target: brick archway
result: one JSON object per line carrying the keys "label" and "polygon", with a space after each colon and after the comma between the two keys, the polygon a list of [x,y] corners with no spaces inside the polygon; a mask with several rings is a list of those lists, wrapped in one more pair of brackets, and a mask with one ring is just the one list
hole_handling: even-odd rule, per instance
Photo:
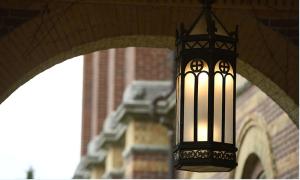
{"label": "brick archway", "polygon": [[[171,3],[162,0],[154,2],[144,0],[135,2],[129,0],[121,1],[97,1],[89,0],[50,2],[20,1],[16,0],[2,6],[7,9],[23,9],[29,12],[38,12],[21,25],[15,25],[14,29],[8,33],[2,33],[0,41],[0,77],[0,102],[4,101],[12,92],[37,74],[48,68],[69,58],[94,51],[103,49],[132,46],[174,48],[174,33],[177,23],[184,22],[189,25],[199,12],[198,0],[186,2],[176,0]],[[289,19],[298,18],[297,0],[285,1],[260,1],[252,2],[236,1],[219,1],[214,6],[217,14],[229,29],[233,29],[235,24],[240,25],[240,42],[239,46],[240,60],[238,64],[238,72],[259,87],[284,109],[298,126],[298,47],[285,35],[273,29],[270,19],[284,19],[283,23],[289,23]]]}

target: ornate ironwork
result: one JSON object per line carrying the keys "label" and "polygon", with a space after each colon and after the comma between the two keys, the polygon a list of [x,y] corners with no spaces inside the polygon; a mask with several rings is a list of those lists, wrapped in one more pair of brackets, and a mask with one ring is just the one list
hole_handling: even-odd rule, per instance
{"label": "ornate ironwork", "polygon": [[211,155],[211,153],[207,150],[184,150],[186,151],[181,151],[180,157],[182,158],[180,159],[206,159],[210,157]]}
{"label": "ornate ironwork", "polygon": [[[231,161],[235,160],[235,153],[234,153],[230,151],[220,150],[222,151],[218,151],[200,150],[184,150],[180,152],[180,158],[183,160],[190,159],[208,159],[210,158],[220,160],[226,160]],[[178,156],[179,153],[174,153]],[[178,161],[179,157],[176,158]]]}
{"label": "ornate ironwork", "polygon": [[234,44],[230,42],[227,42],[217,41],[215,42],[216,48],[221,49],[229,50],[233,50],[234,46]]}
{"label": "ornate ironwork", "polygon": [[204,62],[203,64],[202,60],[197,60],[199,59],[195,60],[192,61],[190,66],[192,71],[195,72],[201,72],[202,68],[203,70],[203,66]]}
{"label": "ornate ironwork", "polygon": [[208,48],[209,42],[207,41],[202,41],[198,40],[200,41],[189,41],[185,43],[185,48],[187,49],[191,49],[204,48]]}
{"label": "ornate ironwork", "polygon": [[[176,148],[173,155],[175,162],[175,167],[179,169],[202,172],[211,171],[229,171],[237,166],[236,162],[235,131],[235,95],[236,67],[238,32],[237,27],[234,32],[229,32],[211,10],[211,4],[214,0],[203,0],[204,5],[204,9],[197,18],[190,28],[186,29],[182,23],[180,27],[176,32],[177,59],[177,82],[176,95],[177,111],[178,138]],[[189,77],[188,84],[194,83],[189,88],[190,91],[194,88],[193,96],[193,111],[192,118],[188,120],[193,122],[193,139],[189,141],[184,140],[184,132],[187,131],[184,126],[185,122],[185,97],[186,91],[185,86],[185,77]],[[217,141],[214,138],[214,107],[215,99],[221,99],[220,105],[221,107],[221,125],[220,129],[221,133],[221,139]],[[207,129],[206,140],[198,139],[198,126],[199,116],[202,112],[206,113],[207,119]],[[201,99],[207,99],[206,112],[199,110],[198,96],[201,95],[201,92],[208,92],[206,97]],[[226,88],[227,79],[232,80],[233,84],[232,89],[233,103],[226,103],[226,92],[231,88]],[[196,34],[190,32],[201,32],[199,31],[193,31],[197,24],[203,17],[206,24],[205,28],[206,32],[203,34]],[[221,75],[218,81],[221,81],[221,85],[217,86],[222,97],[215,97],[215,76]],[[225,125],[227,117],[233,117],[230,126],[232,126],[232,134],[228,136]],[[232,111],[225,112],[227,104],[232,104]],[[190,79],[189,73],[193,74],[194,78]],[[202,79],[206,80],[201,83],[200,89],[198,87]],[[200,76],[203,72],[207,76]],[[230,116],[225,114],[230,112]],[[226,77],[228,76],[232,77],[232,79]]]}
{"label": "ornate ironwork", "polygon": [[222,73],[227,74],[228,73],[230,69],[230,65],[225,61],[221,61],[219,64],[219,69]]}

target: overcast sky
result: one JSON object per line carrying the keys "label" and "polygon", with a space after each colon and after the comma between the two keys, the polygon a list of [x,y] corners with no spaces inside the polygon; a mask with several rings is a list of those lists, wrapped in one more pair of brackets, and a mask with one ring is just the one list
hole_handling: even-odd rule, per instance
{"label": "overcast sky", "polygon": [[82,89],[83,57],[81,56],[68,60],[49,69],[38,75],[19,88],[4,101],[0,106],[0,179],[7,179],[26,178],[26,172],[31,165],[35,171],[35,178],[49,179],[58,178],[68,179],[72,177],[80,158],[81,117]]}

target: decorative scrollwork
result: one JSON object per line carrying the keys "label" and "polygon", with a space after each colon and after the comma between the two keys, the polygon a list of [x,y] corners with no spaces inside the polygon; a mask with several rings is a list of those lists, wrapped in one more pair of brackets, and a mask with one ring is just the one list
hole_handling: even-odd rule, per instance
{"label": "decorative scrollwork", "polygon": [[219,64],[219,69],[221,72],[222,73],[227,74],[229,72],[230,68],[230,67],[229,63],[225,61],[221,61]]}
{"label": "decorative scrollwork", "polygon": [[222,151],[213,151],[213,158],[215,159],[230,160],[234,160],[234,154],[230,152]]}
{"label": "decorative scrollwork", "polygon": [[216,44],[216,48],[230,50],[234,49],[233,48],[233,43],[218,41],[216,41],[215,46]]}
{"label": "decorative scrollwork", "polygon": [[231,161],[235,159],[235,153],[226,151],[218,151],[200,150],[184,150],[180,152],[180,155],[178,152],[174,153],[174,158],[178,160],[178,158],[183,159],[209,159],[211,156],[213,159],[220,160],[226,160]]}
{"label": "decorative scrollwork", "polygon": [[208,46],[208,41],[202,41],[198,40],[200,41],[194,41],[186,42],[186,47],[187,49],[200,48],[207,48]]}
{"label": "decorative scrollwork", "polygon": [[180,158],[185,159],[205,159],[209,157],[209,155],[210,155],[208,150],[188,150],[184,151],[181,151],[180,156]]}
{"label": "decorative scrollwork", "polygon": [[202,60],[193,60],[190,65],[191,70],[194,72],[200,72],[203,68],[204,63],[203,62]]}

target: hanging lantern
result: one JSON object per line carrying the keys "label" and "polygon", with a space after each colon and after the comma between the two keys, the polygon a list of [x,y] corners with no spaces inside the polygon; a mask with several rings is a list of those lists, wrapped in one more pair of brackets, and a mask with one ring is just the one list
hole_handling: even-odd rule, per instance
{"label": "hanging lantern", "polygon": [[236,160],[235,129],[236,83],[236,60],[237,56],[236,49],[238,38],[238,33],[237,29],[233,32],[229,33],[216,16],[211,10],[211,6],[212,0],[203,0],[204,8],[199,16],[189,29],[185,29],[182,24],[176,36],[177,55],[176,60],[177,61],[176,98],[177,123],[176,127],[176,148],[174,152],[175,168],[182,170],[201,172],[212,172],[229,171],[237,166]]}

